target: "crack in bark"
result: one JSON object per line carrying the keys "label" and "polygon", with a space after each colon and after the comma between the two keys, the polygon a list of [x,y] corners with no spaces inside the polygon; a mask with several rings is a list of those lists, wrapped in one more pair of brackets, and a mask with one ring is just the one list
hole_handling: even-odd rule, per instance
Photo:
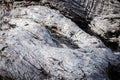
{"label": "crack in bark", "polygon": [[[55,27],[51,29],[47,26],[46,27],[50,32],[51,37],[52,35],[53,40],[57,42],[58,43],[60,44],[58,45],[63,44],[64,44],[68,47],[72,49],[78,49],[80,47],[78,45],[74,43],[72,39],[65,36],[57,32],[55,28],[54,30]],[[74,33],[71,33],[72,36]],[[56,26],[56,28],[57,28],[57,27]]]}
{"label": "crack in bark", "polygon": [[7,48],[8,48],[8,46],[4,46],[0,51],[2,52],[3,51]]}

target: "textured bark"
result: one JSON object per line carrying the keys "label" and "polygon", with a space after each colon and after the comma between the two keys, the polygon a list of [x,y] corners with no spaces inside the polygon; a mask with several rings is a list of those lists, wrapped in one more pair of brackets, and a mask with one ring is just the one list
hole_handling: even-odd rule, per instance
{"label": "textured bark", "polygon": [[65,13],[66,17],[67,15],[71,16],[71,18],[80,20],[82,18],[86,19],[87,18],[91,18],[102,15],[107,15],[112,13],[113,14],[119,14],[120,10],[120,3],[116,0],[112,1],[114,0],[40,0],[42,4],[45,4],[57,9],[62,12]]}
{"label": "textured bark", "polygon": [[[96,35],[101,37],[102,41],[110,48],[114,51],[118,51],[116,52],[120,53],[120,22],[119,24],[120,18],[120,2],[117,0],[40,0],[41,2],[41,4],[47,5],[54,9],[56,9],[60,11],[66,16],[76,22],[82,29],[88,33],[89,33],[96,36]],[[89,22],[90,22],[92,26],[88,26]],[[93,20],[91,23],[91,19]],[[113,47],[113,45],[115,46],[117,47]],[[103,23],[100,23],[101,22]]]}
{"label": "textured bark", "polygon": [[[62,79],[69,80],[107,80],[111,79],[112,80],[119,80],[120,76],[120,70],[119,63],[120,65],[120,60],[119,56],[117,56],[109,49],[104,45],[102,41],[94,36],[91,36],[95,33],[103,38],[108,40],[112,42],[117,42],[117,44],[120,44],[119,33],[119,19],[120,5],[119,1],[115,0],[77,0],[40,0],[40,3],[41,5],[48,6],[53,9],[60,10],[58,11],[52,10],[48,8],[40,6],[33,6],[26,8],[18,8],[10,12],[6,12],[0,15],[1,20],[0,23],[0,79],[11,80],[41,80],[45,79],[52,80],[64,80]],[[88,33],[84,32],[85,28],[81,29],[81,24],[86,23],[88,24],[86,20],[90,20],[93,18],[90,25],[85,27],[90,27],[92,31],[92,35],[89,35]],[[20,3],[15,2],[14,7],[26,7],[37,3],[29,3],[29,2],[18,5],[16,5]],[[70,20],[64,17],[59,11],[69,18],[75,21],[82,22],[84,23],[79,23],[79,27],[74,23]],[[109,36],[109,32],[117,33],[114,39]],[[116,73],[115,77],[111,74]],[[22,1],[24,0],[17,0]],[[39,1],[37,0],[34,1]]]}
{"label": "textured bark", "polygon": [[56,9],[60,11],[65,15],[70,18],[78,21],[82,21],[79,19],[90,19],[97,16],[104,15],[108,15],[112,13],[113,14],[119,14],[120,10],[120,2],[117,0],[104,0],[106,1],[102,0],[13,0],[16,1],[33,1],[40,2],[41,5],[46,5],[52,8]]}
{"label": "textured bark", "polygon": [[106,41],[106,45],[107,45],[113,49],[113,50],[118,52],[120,55],[120,19],[119,18],[120,14],[116,15],[114,14],[109,15],[105,16],[104,14],[104,16],[93,18],[95,19],[91,21],[91,26],[90,26],[92,31],[101,36],[104,41]]}
{"label": "textured bark", "polygon": [[45,7],[39,6],[30,6],[32,7],[24,8],[18,8],[14,10],[11,11],[10,16],[4,16],[3,21],[1,28],[0,35],[0,72],[1,78],[10,80],[8,79],[21,80],[41,80],[45,79],[52,80],[58,80],[62,79],[69,80],[105,80],[109,80],[109,76],[108,76],[107,72],[109,72],[109,64],[116,65],[116,66],[120,63],[119,59],[120,60],[118,56],[114,55],[111,50],[106,47],[101,41],[93,36],[91,36],[78,27],[77,25],[70,20],[66,18],[58,12]]}

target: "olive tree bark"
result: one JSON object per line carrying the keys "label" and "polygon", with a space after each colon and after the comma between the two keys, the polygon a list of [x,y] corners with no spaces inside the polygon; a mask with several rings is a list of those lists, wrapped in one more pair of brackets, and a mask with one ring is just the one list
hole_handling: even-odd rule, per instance
{"label": "olive tree bark", "polygon": [[[104,43],[110,48],[114,51],[118,51],[116,52],[120,53],[120,1],[118,0],[40,0],[41,2],[41,4],[49,6],[54,9],[56,9],[60,11],[66,16],[71,19],[78,24],[80,28],[81,28],[88,33],[92,35],[99,36]],[[113,47],[113,45],[115,46],[117,47]],[[91,25],[88,25],[89,24]]]}
{"label": "olive tree bark", "polygon": [[[83,28],[81,30],[81,25],[78,26],[73,22],[69,19],[80,22],[90,20],[91,22],[90,26],[85,27],[90,27],[92,31],[104,38],[107,38],[103,35],[106,34],[108,30],[107,26],[111,25],[109,19],[111,14],[115,14],[115,16],[112,15],[112,20],[118,23],[113,26],[112,30],[115,28],[119,31],[118,22],[119,24],[119,2],[116,0],[112,1],[112,0],[59,0],[40,0],[40,5],[45,5],[43,6],[37,6],[21,7],[12,10],[4,15],[1,21],[0,26],[0,79],[7,80],[45,80],[43,79],[52,80],[120,80],[120,57],[116,55],[108,48],[104,44],[100,39],[92,35],[85,32]],[[98,23],[100,21],[102,25],[102,30],[104,32],[99,31],[101,28]],[[52,9],[49,8],[44,6],[47,6],[51,7]],[[60,14],[60,12],[64,14],[65,15]],[[70,19],[63,16],[69,17]],[[92,17],[94,19],[91,21]],[[107,23],[108,24],[104,24],[104,22]]]}

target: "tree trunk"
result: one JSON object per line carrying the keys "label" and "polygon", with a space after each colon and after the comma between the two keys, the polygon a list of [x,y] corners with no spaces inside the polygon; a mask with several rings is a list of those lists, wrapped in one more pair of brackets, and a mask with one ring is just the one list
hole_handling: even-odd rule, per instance
{"label": "tree trunk", "polygon": [[[89,24],[85,21],[95,18],[91,22],[91,26],[86,26],[92,28],[93,32],[99,35],[103,35],[101,31],[105,30],[106,26],[101,30],[98,24],[100,20],[101,24],[108,23],[110,16],[108,18],[107,16],[111,14],[119,14],[119,2],[115,0],[114,1],[110,0],[104,0],[106,1],[100,0],[40,0],[41,5],[52,7],[51,8],[40,6],[30,6],[26,8],[24,7],[17,8],[6,13],[6,15],[3,15],[0,28],[0,79],[3,80],[45,80],[43,79],[52,80],[120,80],[120,57],[114,54],[111,50],[107,48],[101,40],[97,37],[89,34],[85,32],[85,29],[79,27],[73,22],[71,20],[81,22]],[[51,9],[53,9],[57,9],[66,16],[71,19],[65,17],[57,11]],[[103,20],[105,19],[107,17],[107,22]],[[113,26],[113,28],[119,29]],[[118,19],[116,22],[119,23]]]}
{"label": "tree trunk", "polygon": [[[120,22],[120,2],[117,0],[40,0],[41,2],[41,4],[49,6],[54,9],[56,9],[60,11],[66,16],[71,19],[81,28],[88,33],[92,35],[99,36],[104,43],[110,48],[114,51],[118,51],[116,52],[120,53]],[[89,23],[92,26],[88,26]],[[115,46],[117,47],[113,47],[113,45]]]}

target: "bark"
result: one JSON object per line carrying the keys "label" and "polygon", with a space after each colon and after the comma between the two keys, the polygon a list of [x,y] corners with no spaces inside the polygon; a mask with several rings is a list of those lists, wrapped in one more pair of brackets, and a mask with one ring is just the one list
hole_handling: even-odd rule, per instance
{"label": "bark", "polygon": [[90,26],[92,31],[101,36],[104,41],[105,41],[106,45],[108,45],[112,50],[117,51],[120,55],[120,19],[119,18],[120,14],[116,15],[115,14],[111,14],[111,15],[104,16],[93,18],[95,19],[91,21],[91,25]]}
{"label": "bark", "polygon": [[[99,36],[101,39],[106,45],[107,46],[112,49],[112,50],[117,52],[120,53],[120,22],[120,2],[117,0],[86,0],[40,0],[41,2],[41,4],[49,6],[54,9],[56,9],[60,11],[66,16],[74,21],[81,28],[88,33],[95,36]],[[88,26],[88,24],[92,25],[93,26]],[[117,47],[113,47],[113,45],[115,46]]]}
{"label": "bark", "polygon": [[[3,13],[3,15],[0,15],[1,19],[0,26],[0,79],[7,80],[41,80],[45,79],[52,80],[95,80],[119,80],[120,76],[120,70],[119,63],[120,65],[120,60],[119,56],[115,55],[111,50],[107,48],[101,40],[93,35],[95,33],[100,36],[104,39],[110,40],[111,42],[118,41],[117,44],[120,44],[119,37],[119,11],[120,13],[119,5],[120,3],[116,0],[112,1],[112,0],[59,0],[40,0],[40,4],[45,6],[49,6],[50,8],[45,7],[41,6],[35,6],[27,7],[28,6],[33,5],[33,3],[26,4],[26,3],[18,5],[20,3],[15,2],[14,7],[26,7],[28,8],[17,8],[11,11]],[[85,33],[85,26],[83,29],[81,24],[86,25],[84,24],[88,24],[87,20],[91,21],[91,23],[88,29],[91,28],[92,34],[88,34],[89,32]],[[117,36],[115,36],[115,40],[109,36],[109,32],[117,32]],[[79,27],[69,19],[71,19],[79,24]],[[62,13],[69,18],[67,18],[59,13]],[[111,25],[111,19],[115,22]],[[58,9],[60,11],[54,11]],[[99,24],[103,24],[100,27]],[[115,73],[117,75],[111,75]],[[51,8],[55,10],[51,10]],[[108,16],[111,15],[113,16]]]}
{"label": "bark", "polygon": [[[0,35],[0,72],[1,78],[7,80],[11,79],[16,80],[41,80],[45,79],[52,80],[62,80],[60,79],[71,80],[102,80],[104,79],[109,80],[109,77],[111,77],[111,74],[109,71],[115,67],[111,67],[110,64],[113,65],[117,66],[117,68],[119,68],[117,65],[120,63],[119,58],[119,57],[113,54],[111,50],[106,47],[101,41],[95,37],[88,34],[81,29],[74,23],[69,19],[68,19],[58,12],[42,6],[30,6],[32,7],[24,8],[18,8],[14,10],[11,11],[10,16],[4,16],[3,21],[1,28]],[[118,70],[118,71],[112,70],[118,73],[119,69]],[[108,77],[108,71],[110,75]]]}
{"label": "bark", "polygon": [[114,0],[104,0],[106,1],[102,0],[40,0],[41,2],[41,4],[45,4],[57,9],[62,12],[65,13],[66,17],[68,15],[72,17],[69,17],[74,19],[74,20],[78,19],[79,20],[82,18],[86,19],[87,17],[88,19],[91,18],[102,15],[107,15],[112,13],[113,14],[119,14],[120,10],[120,3],[116,0],[112,1]]}

